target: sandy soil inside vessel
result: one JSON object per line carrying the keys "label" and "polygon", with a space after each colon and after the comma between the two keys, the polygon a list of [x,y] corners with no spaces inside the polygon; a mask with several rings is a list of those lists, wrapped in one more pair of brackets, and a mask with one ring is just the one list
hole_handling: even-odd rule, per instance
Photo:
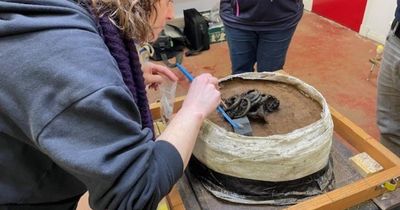
{"label": "sandy soil inside vessel", "polygon": [[[267,119],[268,123],[265,123],[251,120],[251,124],[253,132],[253,136],[267,136],[277,134],[285,134],[297,129],[304,127],[313,123],[320,119],[321,119],[322,108],[320,104],[311,98],[303,94],[293,86],[285,83],[262,80],[245,80],[240,78],[236,78],[232,80],[226,81],[220,83],[222,98],[226,99],[234,95],[242,93],[252,89],[256,89],[263,93],[275,96],[280,102],[279,110],[275,112],[268,114]],[[220,126],[232,132],[233,130],[230,125],[216,112],[212,113],[208,119]]]}

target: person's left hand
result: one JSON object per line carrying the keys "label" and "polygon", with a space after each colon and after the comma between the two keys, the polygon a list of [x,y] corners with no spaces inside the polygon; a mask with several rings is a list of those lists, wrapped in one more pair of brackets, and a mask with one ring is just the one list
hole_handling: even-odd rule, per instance
{"label": "person's left hand", "polygon": [[147,62],[142,65],[143,75],[145,81],[145,85],[156,90],[157,90],[159,85],[164,81],[163,77],[164,77],[172,81],[178,81],[178,77],[171,71],[167,67],[149,62]]}

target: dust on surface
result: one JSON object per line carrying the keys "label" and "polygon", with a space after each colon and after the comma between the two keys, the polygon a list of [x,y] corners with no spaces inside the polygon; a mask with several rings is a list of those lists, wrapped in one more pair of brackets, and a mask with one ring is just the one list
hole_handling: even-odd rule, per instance
{"label": "dust on surface", "polygon": [[[250,120],[253,132],[253,136],[267,136],[277,134],[285,134],[297,129],[304,127],[313,123],[320,119],[321,119],[322,108],[320,104],[311,98],[303,94],[294,86],[285,83],[262,80],[247,80],[239,78],[235,78],[231,80],[222,82],[219,84],[221,88],[222,98],[225,99],[237,94],[240,94],[248,91],[252,89],[256,89],[263,93],[275,96],[280,102],[279,109],[275,112],[267,114],[267,124],[259,121],[251,121]],[[217,113],[215,112],[210,115],[208,119],[229,131],[233,131],[232,127]]]}

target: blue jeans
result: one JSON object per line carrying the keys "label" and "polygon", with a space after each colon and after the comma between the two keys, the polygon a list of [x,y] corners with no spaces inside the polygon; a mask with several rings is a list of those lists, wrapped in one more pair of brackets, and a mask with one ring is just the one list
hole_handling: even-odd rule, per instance
{"label": "blue jeans", "polygon": [[387,38],[385,45],[382,63],[378,78],[377,109],[377,121],[381,134],[381,143],[400,157],[400,38],[394,35],[394,30],[391,30]]}
{"label": "blue jeans", "polygon": [[291,28],[283,31],[249,31],[232,28],[226,25],[224,25],[226,35],[229,47],[232,67],[232,74],[236,74],[254,71],[254,64],[257,63],[257,72],[268,71],[275,71],[283,68],[288,48],[296,27]]}

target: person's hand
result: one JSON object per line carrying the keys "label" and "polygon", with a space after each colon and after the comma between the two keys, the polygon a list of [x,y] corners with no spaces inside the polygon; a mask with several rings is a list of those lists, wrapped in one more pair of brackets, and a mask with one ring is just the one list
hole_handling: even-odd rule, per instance
{"label": "person's hand", "polygon": [[157,139],[166,141],[172,144],[178,151],[181,157],[185,167],[186,167],[191,156],[198,134],[205,118],[212,112],[214,112],[221,99],[221,95],[218,89],[218,80],[210,74],[202,74],[194,79],[192,82],[185,100],[182,105],[182,108],[178,111],[176,115],[170,122],[165,129]]}
{"label": "person's hand", "polygon": [[207,74],[202,74],[194,79],[192,82],[187,95],[182,106],[182,111],[186,111],[193,114],[200,114],[204,120],[208,115],[214,111],[219,104],[221,100],[221,95],[218,89],[218,79],[214,77],[210,74],[206,73]]}
{"label": "person's hand", "polygon": [[178,81],[178,79],[176,75],[166,67],[161,65],[155,64],[151,62],[145,62],[142,66],[144,81],[145,79],[145,85],[156,90],[157,90],[159,85],[164,81],[163,77],[164,77],[172,81]]}

